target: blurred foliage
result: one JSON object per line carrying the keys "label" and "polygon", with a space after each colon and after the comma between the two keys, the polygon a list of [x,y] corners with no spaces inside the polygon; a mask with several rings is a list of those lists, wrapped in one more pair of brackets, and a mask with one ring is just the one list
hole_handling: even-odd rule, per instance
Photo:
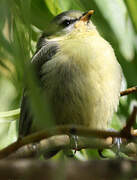
{"label": "blurred foliage", "polygon": [[[41,0],[0,0],[0,18],[1,16],[0,25],[0,88],[0,118],[1,128],[0,135],[1,139],[0,144],[0,148],[4,147],[16,140],[17,134],[16,120],[18,120],[20,103],[23,89],[26,85],[30,87],[32,96],[31,98],[32,104],[32,108],[37,118],[39,118],[41,125],[46,116],[47,122],[47,126],[51,126],[51,115],[47,106],[38,95],[40,91],[36,87],[37,83],[32,71],[29,67],[30,60],[35,51],[36,43],[40,34],[46,27],[52,17],[63,11],[73,9],[85,11],[92,9],[96,10],[94,16],[92,16],[92,20],[103,37],[111,44],[122,67],[124,75],[124,79],[123,88],[129,87],[137,85],[137,34],[136,36],[137,28],[137,0],[91,0]],[[115,113],[112,123],[112,127],[118,130],[125,124],[126,120],[133,108],[134,104],[137,104],[137,95],[135,94],[126,97],[121,97],[120,104],[117,115]],[[85,159],[91,158],[99,158],[95,150],[89,150],[86,152],[83,151],[75,157],[81,159],[85,156]],[[47,110],[45,112],[45,105]]]}

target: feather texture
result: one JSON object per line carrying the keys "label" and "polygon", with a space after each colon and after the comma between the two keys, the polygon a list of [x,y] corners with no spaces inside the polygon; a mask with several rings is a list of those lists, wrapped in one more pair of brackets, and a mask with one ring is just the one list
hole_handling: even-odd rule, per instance
{"label": "feather texture", "polygon": [[[56,124],[71,124],[87,126],[93,129],[107,129],[114,112],[116,112],[119,101],[120,92],[122,75],[122,70],[116,58],[113,50],[110,44],[101,37],[92,22],[87,22],[80,20],[80,12],[79,12],[74,24],[71,24],[56,34],[52,34],[47,37],[43,34],[38,43],[36,52],[32,59],[32,64],[42,85],[42,89],[46,92],[55,120]],[[19,135],[22,136],[26,135],[31,132],[31,127],[33,119],[33,116],[29,107],[29,101],[25,92],[22,100],[20,122]],[[61,20],[67,17],[67,13],[66,13],[56,17],[57,21],[61,25]],[[68,13],[69,15],[68,19],[70,20],[70,15],[77,13],[73,11]],[[71,19],[75,19],[71,15]],[[46,127],[42,126],[41,129]]]}

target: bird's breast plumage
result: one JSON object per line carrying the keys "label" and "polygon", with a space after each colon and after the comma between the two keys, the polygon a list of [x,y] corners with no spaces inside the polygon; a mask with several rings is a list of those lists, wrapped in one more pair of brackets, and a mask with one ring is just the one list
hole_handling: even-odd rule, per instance
{"label": "bird's breast plumage", "polygon": [[70,36],[58,42],[59,47],[57,52],[52,59],[44,64],[41,71],[42,75],[42,80],[44,84],[47,93],[54,113],[57,124],[78,124],[87,126],[93,129],[106,129],[111,119],[113,114],[116,110],[118,105],[121,85],[121,69],[119,64],[117,61],[113,50],[107,41],[106,41],[97,34],[96,36],[87,34],[83,37],[78,35],[73,38]]}

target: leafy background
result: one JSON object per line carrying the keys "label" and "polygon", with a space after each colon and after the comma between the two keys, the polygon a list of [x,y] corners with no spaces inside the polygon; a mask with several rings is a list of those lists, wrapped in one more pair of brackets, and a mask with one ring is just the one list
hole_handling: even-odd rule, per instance
{"label": "leafy background", "polygon": [[[46,27],[48,23],[54,16],[63,11],[73,9],[77,9],[85,12],[86,10],[94,9],[96,13],[92,16],[92,20],[103,37],[110,42],[115,51],[118,60],[122,67],[124,76],[123,89],[137,85],[137,12],[137,0],[74,0],[26,0],[0,0],[0,148],[3,148],[17,139],[17,127],[19,115],[19,110],[23,88],[27,84],[31,87],[31,91],[32,97],[31,97],[33,109],[41,124],[46,116],[47,126],[52,125],[48,108],[46,111],[41,107],[45,107],[41,101],[42,98],[38,96],[38,92],[33,74],[27,65],[30,61],[32,54],[34,54],[37,40],[41,33]],[[132,111],[134,105],[137,104],[136,97],[137,99],[137,94],[133,94],[126,97],[121,98],[119,108],[117,114],[115,114],[111,126],[118,130],[123,127],[127,118]],[[94,150],[83,151],[76,156],[80,159],[98,156]]]}

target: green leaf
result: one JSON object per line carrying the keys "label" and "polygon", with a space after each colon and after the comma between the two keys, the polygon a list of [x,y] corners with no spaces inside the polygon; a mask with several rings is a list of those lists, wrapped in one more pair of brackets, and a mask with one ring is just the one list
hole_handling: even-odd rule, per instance
{"label": "green leaf", "polygon": [[17,121],[19,117],[20,108],[15,110],[4,112],[0,112],[0,129],[1,127],[0,136],[0,140],[1,138],[0,145],[0,149],[1,149],[5,147],[13,142],[17,140]]}
{"label": "green leaf", "polygon": [[103,155],[104,156],[108,158],[115,158],[116,156],[116,155],[112,150],[108,149],[104,149],[102,153]]}
{"label": "green leaf", "polygon": [[0,149],[1,149],[7,146],[17,140],[17,133],[16,128],[17,130],[16,123],[16,119],[13,120],[12,118],[12,121],[3,119],[0,118],[0,125],[1,129],[0,134],[0,140],[1,138],[0,143]]}
{"label": "green leaf", "polygon": [[15,109],[17,110],[13,110],[4,112],[0,112],[0,119],[3,118],[1,119],[6,118],[10,118],[12,121],[13,116],[14,118],[19,116],[20,112],[20,109]]}
{"label": "green leaf", "polygon": [[119,131],[122,127],[122,124],[119,118],[116,114],[114,114],[111,124],[111,128]]}
{"label": "green leaf", "polygon": [[[127,60],[132,60],[134,56],[134,39],[135,37],[132,25],[131,24],[130,18],[127,16],[127,12],[128,13],[125,5],[122,1],[116,0],[111,1],[105,0],[100,0],[102,1],[96,0],[95,1],[103,15],[106,19],[110,25],[116,36],[119,43],[119,47],[122,54]],[[105,3],[105,7],[104,5]]]}
{"label": "green leaf", "polygon": [[64,11],[67,11],[72,9],[81,10],[83,11],[84,7],[81,2],[80,0],[74,0],[76,1],[72,0],[67,1],[61,0],[45,0],[45,2],[47,6],[53,15],[55,16],[60,13]]}
{"label": "green leaf", "polygon": [[45,2],[47,6],[53,15],[55,16],[60,13],[62,12],[62,10],[59,3],[59,0],[45,0]]}
{"label": "green leaf", "polygon": [[4,61],[0,59],[0,66],[4,68],[10,72],[10,70],[8,66],[3,62]]}
{"label": "green leaf", "polygon": [[136,31],[137,33],[137,0],[125,0],[125,2],[129,11],[130,16],[131,18]]}

